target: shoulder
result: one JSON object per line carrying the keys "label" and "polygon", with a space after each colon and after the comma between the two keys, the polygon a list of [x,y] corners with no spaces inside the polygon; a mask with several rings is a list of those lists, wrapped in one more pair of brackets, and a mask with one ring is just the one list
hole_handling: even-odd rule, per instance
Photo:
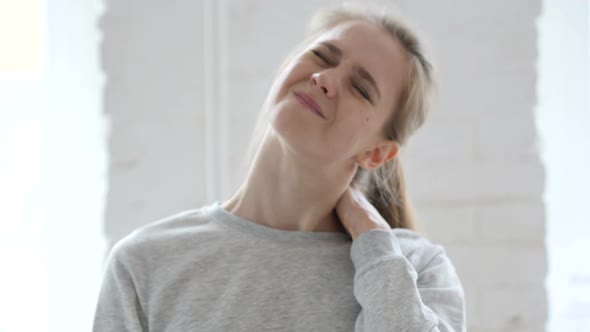
{"label": "shoulder", "polygon": [[137,265],[143,261],[159,256],[168,252],[177,252],[178,248],[189,243],[194,241],[198,234],[211,228],[211,223],[210,212],[211,206],[205,206],[195,209],[182,211],[151,222],[136,229],[116,242],[111,250],[110,255],[113,259],[130,262],[130,264]]}

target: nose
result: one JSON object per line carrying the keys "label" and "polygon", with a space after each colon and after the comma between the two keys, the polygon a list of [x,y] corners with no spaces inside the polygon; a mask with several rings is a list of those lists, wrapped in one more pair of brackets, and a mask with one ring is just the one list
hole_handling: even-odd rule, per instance
{"label": "nose", "polygon": [[328,98],[333,98],[336,94],[336,85],[332,79],[327,75],[326,70],[321,72],[317,72],[311,75],[310,79],[312,87],[320,89]]}

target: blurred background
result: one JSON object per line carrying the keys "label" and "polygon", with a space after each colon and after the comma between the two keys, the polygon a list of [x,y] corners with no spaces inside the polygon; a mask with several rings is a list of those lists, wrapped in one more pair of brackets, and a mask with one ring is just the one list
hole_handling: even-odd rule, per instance
{"label": "blurred background", "polygon": [[[91,327],[105,256],[114,243],[135,228],[170,214],[228,198],[244,178],[244,152],[273,74],[287,54],[302,37],[306,21],[317,8],[335,1],[219,0],[192,1],[0,0],[0,267],[0,332],[25,331],[89,331]],[[395,5],[425,36],[438,67],[441,87],[431,117],[402,153],[409,189],[423,227],[432,240],[445,246],[458,271],[466,290],[468,331],[590,331],[590,153],[590,3],[586,0],[467,1],[469,0],[364,1]]]}

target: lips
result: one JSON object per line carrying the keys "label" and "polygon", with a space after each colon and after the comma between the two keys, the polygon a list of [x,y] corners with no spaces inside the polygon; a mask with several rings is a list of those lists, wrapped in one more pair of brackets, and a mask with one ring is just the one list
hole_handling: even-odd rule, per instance
{"label": "lips", "polygon": [[294,92],[294,94],[299,101],[307,108],[321,117],[325,119],[327,119],[326,118],[320,107],[311,96],[308,95],[303,92]]}

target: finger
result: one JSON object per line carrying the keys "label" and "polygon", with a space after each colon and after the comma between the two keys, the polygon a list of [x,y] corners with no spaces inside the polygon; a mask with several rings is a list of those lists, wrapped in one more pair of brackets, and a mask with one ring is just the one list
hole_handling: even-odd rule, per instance
{"label": "finger", "polygon": [[347,188],[341,196],[336,206],[336,212],[343,216],[345,212],[348,208],[352,201],[352,195],[353,195],[350,187],[347,187]]}

